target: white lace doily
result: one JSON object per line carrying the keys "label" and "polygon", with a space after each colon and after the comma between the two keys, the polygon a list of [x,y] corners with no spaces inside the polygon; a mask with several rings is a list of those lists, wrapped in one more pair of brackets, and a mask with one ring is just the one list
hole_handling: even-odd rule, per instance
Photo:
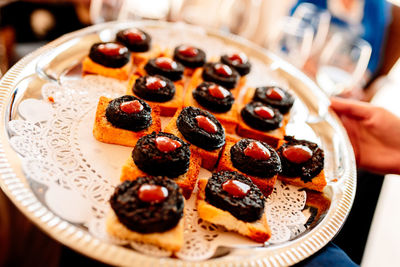
{"label": "white lace doily", "polygon": [[[50,83],[44,85],[42,89],[43,100],[27,99],[20,103],[18,111],[22,119],[14,120],[8,124],[12,134],[10,142],[13,147],[22,157],[23,170],[27,177],[33,181],[45,186],[46,190],[35,191],[53,212],[65,220],[87,227],[89,232],[98,238],[121,245],[128,245],[127,241],[117,240],[107,235],[104,229],[105,216],[109,208],[108,200],[119,180],[121,166],[130,155],[132,148],[101,143],[94,139],[92,132],[96,107],[100,95],[114,98],[125,93],[125,85],[113,79],[96,76],[87,76],[81,80],[67,80],[61,85]],[[187,202],[185,209],[185,245],[175,256],[187,260],[198,260],[210,258],[215,254],[218,247],[261,246],[259,244],[233,233],[226,232],[221,228],[203,221],[197,216],[194,194]],[[273,192],[267,200],[266,210],[269,225],[273,235],[266,245],[288,241],[303,231],[307,219],[302,213],[306,199],[306,193],[294,187],[277,182]],[[169,256],[169,253],[149,245],[137,243],[129,243],[131,247],[141,252],[156,256]],[[209,177],[211,173],[202,169],[200,173],[200,177]]]}

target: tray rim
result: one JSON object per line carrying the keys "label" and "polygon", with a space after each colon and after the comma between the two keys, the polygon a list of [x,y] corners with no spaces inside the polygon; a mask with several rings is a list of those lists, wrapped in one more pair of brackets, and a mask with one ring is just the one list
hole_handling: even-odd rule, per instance
{"label": "tray rim", "polygon": [[[229,266],[241,264],[246,264],[260,266],[284,266],[293,264],[308,257],[323,247],[338,233],[348,214],[355,196],[356,182],[356,169],[354,155],[350,142],[342,125],[334,113],[329,111],[339,126],[337,130],[343,140],[348,151],[346,159],[348,167],[345,171],[342,195],[334,207],[330,208],[324,219],[309,233],[293,241],[270,248],[262,248],[261,252],[257,249],[240,249],[244,252],[247,250],[257,252],[254,256],[244,258],[239,262],[237,258],[229,259],[222,257],[199,262],[187,262],[180,260],[168,258],[157,258],[145,255],[123,247],[106,243],[94,237],[68,222],[60,218],[44,206],[35,196],[31,190],[21,169],[20,160],[8,143],[8,136],[6,128],[7,116],[9,114],[8,105],[18,83],[25,78],[24,71],[26,67],[34,67],[36,73],[36,64],[41,56],[53,50],[58,46],[74,38],[109,27],[125,25],[131,26],[136,25],[140,26],[153,25],[167,27],[174,23],[149,21],[138,21],[134,22],[112,22],[95,25],[65,35],[49,43],[21,59],[0,79],[0,104],[3,130],[0,135],[1,144],[0,149],[0,186],[3,191],[19,210],[43,231],[59,242],[85,255],[106,263],[116,265],[122,265],[132,263],[145,266],[162,266],[167,265],[176,266]],[[303,73],[273,54],[241,37],[208,29],[207,33],[239,44],[266,55],[274,61],[279,62],[279,68],[287,74],[298,79],[317,93],[319,88]],[[326,96],[319,90],[319,97],[327,101]]]}

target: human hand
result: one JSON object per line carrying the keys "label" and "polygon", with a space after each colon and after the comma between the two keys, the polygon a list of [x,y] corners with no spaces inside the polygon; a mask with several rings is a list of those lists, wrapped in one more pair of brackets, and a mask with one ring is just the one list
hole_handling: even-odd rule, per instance
{"label": "human hand", "polygon": [[400,174],[400,118],[383,108],[374,106],[368,103],[333,97],[331,99],[331,108],[337,113],[346,129],[353,147],[358,167],[374,172],[386,174],[391,173]]}

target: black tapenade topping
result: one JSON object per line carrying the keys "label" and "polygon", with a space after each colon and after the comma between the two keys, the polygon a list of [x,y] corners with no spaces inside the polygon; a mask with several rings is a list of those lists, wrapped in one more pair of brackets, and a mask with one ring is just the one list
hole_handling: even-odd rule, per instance
{"label": "black tapenade topping", "polygon": [[251,127],[258,130],[265,131],[273,130],[278,128],[282,125],[283,115],[279,111],[279,110],[266,105],[260,102],[251,102],[247,104],[241,111],[241,115],[245,123]]}
{"label": "black tapenade topping", "polygon": [[244,53],[235,53],[237,54],[225,55],[221,56],[221,62],[230,66],[236,70],[239,74],[241,76],[247,75],[250,71],[251,67],[251,63],[249,61],[247,57]]}
{"label": "black tapenade topping", "polygon": [[266,87],[260,87],[256,88],[255,95],[254,93],[253,101],[258,101],[271,106],[278,109],[282,114],[286,114],[291,108],[293,105],[295,98],[287,91],[279,87],[273,86],[268,86]]}
{"label": "black tapenade topping", "polygon": [[[224,113],[230,110],[233,104],[234,100],[232,93],[221,86],[211,82],[203,82],[192,92],[193,98],[203,107],[211,111],[216,112]],[[218,94],[213,93],[215,90]]]}
{"label": "black tapenade topping", "polygon": [[[151,175],[163,175],[171,178],[175,178],[182,174],[186,173],[188,170],[190,162],[190,157],[191,153],[188,144],[176,136],[172,134],[161,132],[157,133],[153,132],[153,133],[140,138],[134,148],[132,154],[132,158],[139,169]],[[166,137],[180,143],[180,146],[173,150],[168,152],[162,151],[157,147],[156,141],[157,137]]]}
{"label": "black tapenade topping", "polygon": [[[264,196],[258,187],[248,178],[241,174],[234,172],[222,171],[224,172],[213,173],[212,176],[208,181],[205,190],[206,201],[212,205],[229,212],[235,217],[240,220],[248,222],[253,222],[261,218],[264,211]],[[236,180],[249,186],[250,188],[247,194],[243,197],[237,197],[233,196],[228,192],[223,189],[223,184],[229,180]]]}
{"label": "black tapenade topping", "polygon": [[175,60],[179,62],[186,67],[191,68],[195,68],[200,67],[204,65],[206,60],[206,56],[204,51],[196,47],[184,45],[180,45],[174,49],[174,57],[173,55],[174,60]]}
{"label": "black tapenade topping", "polygon": [[[319,148],[317,144],[306,140],[298,140],[291,136],[285,136],[286,143],[281,146],[277,151],[282,163],[282,175],[289,177],[299,177],[305,182],[309,182],[323,170],[324,166],[324,154],[323,150]],[[287,159],[283,154],[284,150],[292,146],[305,146],[311,151],[312,155],[307,161],[299,163],[294,162]]]}
{"label": "black tapenade topping", "polygon": [[122,67],[128,63],[130,59],[130,53],[127,47],[117,43],[109,42],[107,43],[97,43],[92,46],[89,53],[89,58],[93,61],[101,65],[111,68],[118,68]]}
{"label": "black tapenade topping", "polygon": [[147,33],[142,30],[135,28],[131,28],[133,29],[127,29],[119,31],[116,36],[117,41],[120,42],[126,46],[130,51],[135,52],[145,52],[149,50],[151,45],[151,36]]}
{"label": "black tapenade topping", "polygon": [[[264,142],[258,141],[251,139],[242,139],[230,148],[231,159],[233,166],[239,170],[249,175],[253,175],[262,178],[270,178],[277,174],[281,172],[281,162],[278,155],[274,149]],[[265,159],[258,159],[254,157],[246,155],[245,150],[252,142],[257,142],[261,145],[268,150],[270,156]]]}
{"label": "black tapenade topping", "polygon": [[170,100],[174,97],[176,89],[174,83],[169,79],[165,77],[158,75],[148,76],[139,77],[136,81],[132,89],[133,93],[142,98],[149,101],[158,102],[162,103]]}
{"label": "black tapenade topping", "polygon": [[[175,227],[183,216],[184,204],[184,200],[179,187],[175,182],[167,178],[161,177],[140,177],[133,181],[126,181],[117,186],[113,194],[110,199],[111,206],[119,221],[130,230],[141,233],[147,233],[164,232]],[[139,191],[142,185],[156,185],[164,187],[168,190],[168,196],[162,201],[158,203],[142,201],[139,196]]]}
{"label": "black tapenade topping", "polygon": [[[124,129],[137,132],[148,128],[152,123],[151,111],[152,111],[151,107],[144,101],[136,97],[127,95],[111,100],[106,109],[106,117],[109,122],[114,126],[118,128]],[[126,112],[121,109],[121,104],[126,103],[132,101],[138,101],[141,106],[141,110],[137,112]]]}
{"label": "black tapenade topping", "polygon": [[237,71],[234,69],[225,64],[221,63],[206,63],[204,66],[202,74],[202,78],[206,81],[214,82],[220,85],[221,85],[227,89],[231,89],[235,88],[239,79],[239,75]]}
{"label": "black tapenade topping", "polygon": [[169,79],[173,81],[177,81],[182,79],[183,74],[184,70],[184,66],[180,63],[172,60],[172,59],[165,57],[157,57],[159,58],[154,58],[149,60],[145,66],[144,68],[149,75],[160,75],[168,78]]}
{"label": "black tapenade topping", "polygon": [[[179,115],[176,122],[177,127],[181,134],[191,143],[197,146],[206,150],[211,151],[222,147],[225,143],[225,133],[224,129],[221,124],[212,114],[207,111],[197,108],[189,106],[184,108]],[[197,119],[195,119],[201,117],[205,118],[212,123],[213,126],[215,126],[215,132],[211,133],[200,127]]]}

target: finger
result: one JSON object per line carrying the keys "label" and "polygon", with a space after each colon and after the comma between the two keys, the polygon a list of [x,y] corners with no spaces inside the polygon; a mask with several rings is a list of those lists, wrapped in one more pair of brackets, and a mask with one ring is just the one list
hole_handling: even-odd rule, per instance
{"label": "finger", "polygon": [[336,97],[333,97],[330,99],[331,103],[330,107],[339,115],[344,115],[355,118],[360,119],[366,119],[370,118],[372,112],[372,108],[373,106],[367,103],[353,100],[340,98]]}

